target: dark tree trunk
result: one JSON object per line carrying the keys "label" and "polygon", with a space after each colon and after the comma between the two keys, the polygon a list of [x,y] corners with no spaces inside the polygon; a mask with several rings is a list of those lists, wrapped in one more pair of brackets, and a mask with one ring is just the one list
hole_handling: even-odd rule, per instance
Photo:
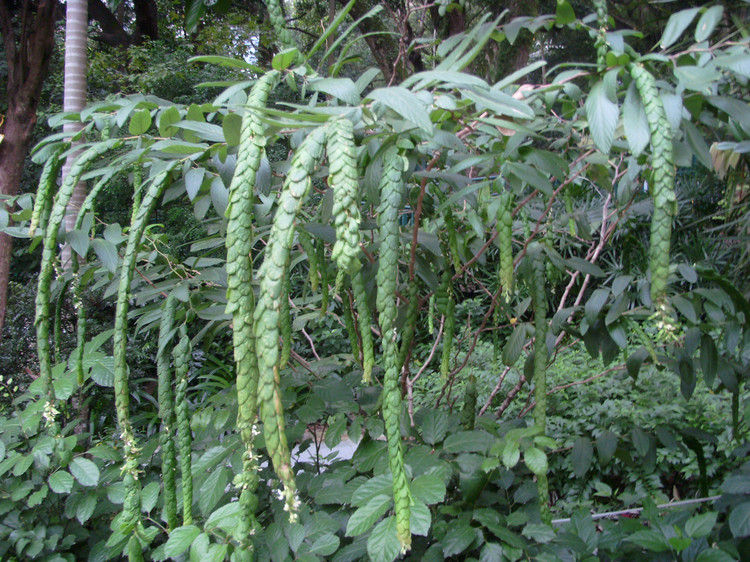
{"label": "dark tree trunk", "polygon": [[156,4],[153,0],[134,0],[134,6],[136,22],[136,41],[140,42],[147,38],[153,40],[158,39],[158,12]]}
{"label": "dark tree trunk", "polygon": [[[36,122],[36,114],[42,85],[45,78],[54,44],[54,26],[57,3],[53,0],[42,0],[38,2],[25,2],[12,14],[8,0],[0,0],[0,25],[8,70],[7,90],[8,110],[0,130],[4,138],[0,144],[0,194],[13,196],[18,192],[25,159]],[[12,238],[0,233],[0,339],[2,338],[7,302],[7,295],[12,247]]]}

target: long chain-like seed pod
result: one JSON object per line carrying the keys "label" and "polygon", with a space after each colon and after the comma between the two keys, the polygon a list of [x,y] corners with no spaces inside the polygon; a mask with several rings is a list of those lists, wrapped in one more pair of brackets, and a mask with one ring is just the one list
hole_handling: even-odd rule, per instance
{"label": "long chain-like seed pod", "polygon": [[652,151],[651,160],[653,173],[651,189],[654,207],[651,225],[649,256],[649,262],[651,277],[651,299],[654,306],[661,307],[665,298],[669,272],[671,231],[673,218],[676,213],[676,199],[674,190],[675,170],[673,155],[672,131],[666,113],[653,76],[641,64],[630,64],[629,69],[634,80],[645,110],[650,130]]}
{"label": "long chain-like seed pod", "polygon": [[321,239],[316,246],[317,260],[321,279],[320,283],[321,291],[321,316],[324,317],[327,313],[330,299],[329,288],[329,282],[328,269],[325,257],[325,244]]}
{"label": "long chain-like seed pod", "polygon": [[498,234],[499,256],[499,279],[502,290],[503,299],[506,303],[510,301],[513,291],[513,276],[514,272],[513,265],[512,234],[513,221],[512,214],[514,199],[512,192],[505,191],[500,194],[500,203],[497,213],[497,222],[496,226]]}
{"label": "long chain-like seed pod", "polygon": [[411,547],[410,519],[410,494],[404,466],[400,427],[401,403],[401,390],[399,384],[400,366],[395,323],[397,315],[396,292],[398,281],[399,236],[398,216],[403,188],[404,161],[395,148],[389,148],[384,157],[384,164],[380,184],[381,199],[377,219],[381,241],[377,282],[377,307],[382,336],[382,346],[384,362],[383,413],[388,449],[389,462],[392,473],[397,535],[404,552]]}
{"label": "long chain-like seed pod", "polygon": [[74,163],[53,201],[44,234],[40,274],[38,280],[35,321],[37,340],[37,349],[42,392],[46,401],[44,415],[46,422],[52,426],[56,413],[54,406],[54,392],[52,381],[49,336],[50,290],[57,251],[58,232],[64,216],[66,207],[72,195],[73,189],[90,164],[107,152],[122,145],[123,141],[118,138],[96,144],[84,151]]}
{"label": "long chain-like seed pod", "polygon": [[127,321],[130,289],[137,255],[148,220],[170,177],[170,173],[177,163],[173,162],[155,176],[142,199],[141,205],[133,210],[126,248],[123,256],[118,288],[113,339],[115,408],[125,459],[123,470],[126,487],[126,498],[123,510],[123,533],[127,534],[134,528],[140,515],[140,492],[138,480],[138,463],[137,458],[139,450],[129,417],[129,395],[127,354]]}
{"label": "long chain-like seed pod", "polygon": [[405,322],[402,331],[401,343],[399,350],[398,361],[399,371],[402,369],[411,348],[415,332],[419,314],[419,286],[416,276],[409,287],[408,296],[408,301]]}
{"label": "long chain-like seed pod", "polygon": [[289,48],[296,47],[296,45],[287,26],[282,7],[279,0],[264,0],[269,13],[269,18],[274,29],[274,34],[277,41],[282,48]]}
{"label": "long chain-like seed pod", "polygon": [[327,141],[327,149],[329,165],[329,183],[333,191],[333,204],[332,211],[336,232],[336,237],[331,256],[341,271],[352,274],[360,268],[359,254],[360,236],[359,229],[360,221],[358,176],[352,123],[349,119],[339,118],[331,122],[330,129],[331,133]]}
{"label": "long chain-like seed pod", "polygon": [[445,209],[444,217],[447,233],[451,259],[455,270],[456,274],[460,273],[462,267],[458,244],[457,232],[452,208],[449,206]]}
{"label": "long chain-like seed pod", "polygon": [[358,321],[362,346],[363,380],[368,385],[371,381],[371,376],[375,361],[374,356],[374,347],[371,326],[372,321],[362,272],[361,270],[353,274],[351,279],[358,315]]}
{"label": "long chain-like seed pod", "polygon": [[192,507],[193,503],[192,454],[192,438],[190,422],[189,406],[187,400],[188,377],[191,353],[190,348],[190,342],[185,323],[179,328],[180,338],[173,350],[176,383],[175,396],[175,412],[180,460],[182,487],[183,525],[190,525],[193,521]]}
{"label": "long chain-like seed pod", "polygon": [[54,194],[54,189],[57,177],[64,161],[59,157],[67,149],[68,143],[59,146],[50,156],[45,163],[41,173],[29,227],[29,236],[33,238],[37,228],[45,230],[49,212]]}
{"label": "long chain-like seed pod", "polygon": [[342,310],[344,321],[344,323],[350,345],[351,352],[355,361],[360,361],[360,350],[356,327],[352,310],[352,304],[349,292],[344,290],[341,299],[342,297]]}
{"label": "long chain-like seed pod", "polygon": [[264,261],[259,271],[260,285],[259,299],[255,311],[256,352],[259,370],[258,398],[263,422],[265,442],[276,473],[283,484],[283,494],[285,501],[285,508],[290,514],[290,519],[295,520],[299,503],[285,431],[285,423],[279,383],[278,358],[279,319],[284,272],[289,268],[290,252],[294,237],[294,222],[311,187],[311,175],[322,156],[327,134],[327,127],[319,127],[308,134],[295,153],[281,193],[266,247]]}
{"label": "long chain-like seed pod", "polygon": [[[546,385],[547,351],[546,337],[547,329],[547,296],[545,290],[545,269],[543,248],[538,242],[533,242],[529,245],[527,254],[532,261],[533,276],[531,291],[535,328],[534,353],[534,367],[533,378],[535,403],[533,415],[535,424],[541,431],[543,436],[546,431]],[[548,482],[546,473],[537,474],[537,487],[542,517],[542,521],[549,525],[551,521],[551,514],[548,502],[549,498]]]}
{"label": "long chain-like seed pod", "polygon": [[174,436],[175,432],[175,410],[170,345],[173,335],[173,325],[177,302],[174,295],[170,294],[164,303],[160,326],[157,355],[158,391],[158,398],[159,416],[161,423],[159,439],[162,453],[162,477],[164,489],[164,518],[170,531],[179,526],[177,517],[176,498],[176,457]]}
{"label": "long chain-like seed pod", "polygon": [[318,255],[309,234],[303,229],[297,230],[299,243],[307,255],[309,267],[308,272],[308,276],[311,289],[313,293],[317,293],[319,285],[319,272]]}
{"label": "long chain-like seed pod", "polygon": [[240,490],[241,517],[239,534],[242,551],[251,555],[250,536],[257,526],[255,515],[257,500],[255,493],[258,482],[257,469],[253,447],[257,409],[258,367],[255,346],[255,335],[253,319],[255,300],[252,284],[253,277],[252,262],[253,239],[254,195],[256,176],[266,144],[265,129],[259,114],[266,103],[270,93],[278,79],[278,72],[272,71],[261,77],[250,91],[241,125],[240,141],[235,172],[229,187],[229,202],[226,213],[228,219],[226,240],[227,256],[227,312],[233,315],[233,339],[238,407],[237,427],[243,443],[243,469],[236,482]]}
{"label": "long chain-like seed pod", "polygon": [[441,284],[441,297],[445,298],[445,303],[444,314],[445,318],[444,323],[444,336],[441,357],[440,372],[442,380],[447,380],[450,373],[450,368],[453,349],[453,342],[455,330],[455,301],[451,281],[451,274],[447,266],[443,273]]}
{"label": "long chain-like seed pod", "polygon": [[606,56],[608,51],[606,37],[608,13],[606,0],[594,0],[594,4],[597,17],[597,36],[595,42],[595,46],[597,53],[597,66],[600,71],[606,69]]}
{"label": "long chain-like seed pod", "polygon": [[53,330],[54,354],[54,359],[55,363],[61,363],[62,329],[62,309],[69,284],[69,280],[62,284],[62,286],[55,302]]}
{"label": "long chain-like seed pod", "polygon": [[282,369],[287,366],[291,353],[292,347],[292,319],[289,298],[290,300],[290,271],[285,271],[283,277],[283,282],[281,298],[281,303],[279,321],[279,327],[282,341],[282,345],[279,362],[279,368]]}

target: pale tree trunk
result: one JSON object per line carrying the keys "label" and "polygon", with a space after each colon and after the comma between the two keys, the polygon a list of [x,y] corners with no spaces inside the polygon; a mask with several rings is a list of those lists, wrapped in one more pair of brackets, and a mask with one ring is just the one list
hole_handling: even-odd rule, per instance
{"label": "pale tree trunk", "polygon": [[[63,111],[68,112],[80,112],[84,107],[86,102],[87,34],[87,0],[66,0],[66,22],[64,68],[64,90]],[[72,230],[75,224],[77,213],[86,196],[86,186],[84,182],[79,182],[76,186],[67,208],[64,222],[66,231]],[[62,253],[62,263],[64,268],[70,267],[72,251],[69,244],[65,244]],[[67,158],[62,171],[63,181],[80,152],[75,152]],[[64,131],[73,135],[82,129],[82,122],[65,123]]]}
{"label": "pale tree trunk", "polygon": [[[0,0],[0,29],[8,72],[6,87],[8,108],[0,127],[0,132],[3,136],[0,146],[0,194],[14,196],[18,191],[25,159],[36,121],[36,114],[41,90],[54,44],[55,0],[27,1],[20,3]],[[7,302],[7,292],[12,251],[12,238],[0,233],[0,338],[2,338]]]}

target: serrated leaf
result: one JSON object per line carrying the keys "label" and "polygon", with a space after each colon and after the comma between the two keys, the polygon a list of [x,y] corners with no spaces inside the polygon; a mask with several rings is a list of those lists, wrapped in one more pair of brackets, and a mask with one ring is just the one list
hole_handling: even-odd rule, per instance
{"label": "serrated leaf", "polygon": [[94,513],[99,498],[94,494],[90,494],[80,497],[80,498],[76,506],[76,519],[83,525]]}
{"label": "serrated leaf", "polygon": [[462,521],[449,527],[447,532],[441,541],[443,548],[443,554],[447,557],[458,555],[466,550],[472,543],[476,536],[475,530],[470,526]]}
{"label": "serrated leaf", "polygon": [[509,469],[513,468],[520,460],[520,450],[518,442],[514,440],[508,440],[505,444],[502,454],[502,460],[504,465]]}
{"label": "serrated leaf", "polygon": [[414,479],[410,487],[410,491],[413,496],[428,505],[430,505],[442,502],[446,493],[446,489],[445,484],[441,478],[434,472],[430,473],[424,474]]}
{"label": "serrated leaf", "polygon": [[685,525],[685,531],[688,536],[695,538],[699,538],[708,536],[716,523],[718,513],[714,512],[708,512],[708,513],[697,515],[690,518]]}
{"label": "serrated leaf", "polygon": [[367,552],[372,562],[391,562],[396,559],[400,551],[401,546],[396,533],[396,525],[394,516],[390,516],[376,525],[367,541]]}
{"label": "serrated leaf", "polygon": [[224,466],[213,470],[201,485],[199,490],[198,497],[199,508],[204,515],[208,515],[223,496],[228,482],[228,471]]}
{"label": "serrated leaf", "polygon": [[723,6],[717,5],[709,8],[704,12],[697,22],[694,35],[696,42],[703,42],[709,37],[721,20],[723,13]]}
{"label": "serrated leaf", "polygon": [[360,535],[366,532],[384,515],[391,505],[393,500],[391,495],[377,495],[356,510],[350,517],[347,523],[345,536],[352,537]]}
{"label": "serrated leaf", "polygon": [[403,87],[395,86],[396,87],[382,88],[374,90],[368,94],[369,98],[379,102],[391,109],[408,121],[410,121],[429,134],[432,134],[432,124],[427,107],[422,100],[413,93]]}
{"label": "serrated leaf", "polygon": [[388,495],[392,493],[392,477],[390,473],[386,473],[374,477],[365,482],[354,491],[350,503],[355,506],[362,506],[375,497],[382,494]]}
{"label": "serrated leaf", "polygon": [[665,27],[659,44],[662,50],[670,46],[679,39],[679,38],[691,23],[699,11],[699,8],[692,8],[690,9],[682,10],[671,15]]}
{"label": "serrated leaf", "polygon": [[593,447],[590,440],[585,437],[579,437],[575,442],[571,454],[571,458],[574,472],[577,477],[583,477],[589,469],[593,459]]}
{"label": "serrated leaf", "polygon": [[143,512],[148,513],[154,508],[158,500],[160,489],[160,483],[156,481],[147,484],[141,491],[141,508]]}
{"label": "serrated leaf", "polygon": [[618,436],[609,430],[604,430],[596,440],[596,446],[600,461],[603,463],[607,463],[614,455],[617,448]]}
{"label": "serrated leaf", "polygon": [[431,514],[429,509],[423,502],[417,502],[412,504],[410,510],[410,530],[412,534],[422,536],[428,536],[431,523]]}
{"label": "serrated leaf", "polygon": [[634,80],[632,81],[627,91],[623,105],[622,119],[624,131],[631,152],[636,156],[640,155],[650,142],[650,132],[644,107],[641,99],[637,91]]}
{"label": "serrated leaf", "polygon": [[193,541],[201,534],[201,530],[196,525],[186,525],[175,529],[170,532],[165,547],[164,552],[167,556],[174,557],[179,556],[188,550]]}
{"label": "serrated leaf", "polygon": [[98,467],[90,460],[83,457],[76,457],[70,462],[69,469],[70,471],[79,483],[84,486],[96,486],[99,481],[100,473]]}
{"label": "serrated leaf", "polygon": [[599,81],[592,88],[585,102],[585,108],[590,131],[595,145],[603,154],[609,154],[618,120],[619,116],[619,106],[609,98],[606,87],[603,81]]}
{"label": "serrated leaf", "polygon": [[64,470],[58,470],[49,476],[48,482],[50,489],[54,492],[60,494],[69,494],[73,486],[74,480],[70,473]]}
{"label": "serrated leaf", "polygon": [[524,461],[528,468],[536,475],[546,474],[548,467],[547,455],[541,450],[535,447],[530,447],[524,451]]}
{"label": "serrated leaf", "polygon": [[205,525],[207,529],[218,527],[226,532],[230,533],[239,524],[241,508],[239,502],[235,502],[231,503],[228,503],[214,511],[209,517]]}
{"label": "serrated leaf", "polygon": [[734,537],[738,538],[750,535],[750,502],[745,502],[733,508],[728,518],[730,529]]}

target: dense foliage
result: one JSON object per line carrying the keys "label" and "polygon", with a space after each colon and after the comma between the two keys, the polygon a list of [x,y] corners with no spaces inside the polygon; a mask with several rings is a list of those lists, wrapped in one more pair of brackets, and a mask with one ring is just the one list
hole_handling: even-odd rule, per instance
{"label": "dense foliage", "polygon": [[[31,158],[43,167],[36,196],[20,195],[0,210],[0,228],[42,249],[35,299],[38,372],[27,386],[17,372],[3,372],[0,429],[0,555],[9,558],[259,560],[585,559],[730,560],[746,557],[750,548],[750,451],[746,441],[750,352],[747,246],[750,46],[720,4],[673,12],[652,52],[642,55],[635,31],[614,28],[603,1],[592,14],[559,0],[555,14],[508,19],[486,12],[459,34],[415,38],[430,66],[399,81],[376,68],[362,68],[353,0],[332,16],[324,33],[308,48],[287,27],[281,3],[266,2],[278,49],[267,70],[240,58],[204,54],[191,62],[231,69],[235,82],[207,84],[221,90],[208,100],[171,99],[149,94],[118,95],[92,104],[80,114],[56,114],[48,125],[82,122],[86,149],[58,188],[57,169],[71,148],[61,132],[36,145]],[[569,61],[552,67],[540,58],[497,80],[487,58],[525,33],[541,45],[555,29],[590,38],[592,62]],[[74,231],[59,229],[73,186],[83,177],[90,186]],[[590,513],[641,507],[640,516],[593,520]],[[58,244],[68,243],[79,260],[69,269],[59,265]],[[128,199],[116,218],[100,205],[114,194]],[[92,299],[109,304],[109,315],[92,319]],[[464,9],[463,3],[439,2],[443,15]],[[384,1],[362,18],[397,9]],[[662,505],[685,499],[683,509]]]}

